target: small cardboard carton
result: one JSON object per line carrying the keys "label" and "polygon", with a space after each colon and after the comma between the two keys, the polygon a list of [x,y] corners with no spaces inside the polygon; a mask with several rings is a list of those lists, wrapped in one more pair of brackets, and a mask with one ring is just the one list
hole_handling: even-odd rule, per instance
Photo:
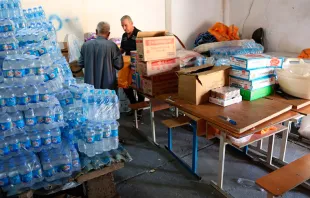
{"label": "small cardboard carton", "polygon": [[274,57],[264,54],[248,54],[246,55],[236,55],[231,57],[231,66],[236,67],[237,67],[249,70],[254,69],[267,67],[280,68],[282,67],[284,60],[284,58]]}
{"label": "small cardboard carton", "polygon": [[179,60],[178,58],[171,58],[173,59],[168,59],[152,61],[142,62],[144,61],[139,61],[137,64],[137,72],[138,72],[143,76],[151,76],[162,73],[172,71],[177,71],[180,69]]}
{"label": "small cardboard carton", "polygon": [[236,77],[246,80],[253,80],[258,79],[263,77],[275,75],[275,69],[273,68],[264,68],[258,69],[248,70],[237,68],[232,68],[230,75]]}
{"label": "small cardboard carton", "polygon": [[166,73],[160,74],[149,77],[144,77],[142,78],[142,82],[143,92],[146,94],[153,96],[169,93],[176,93],[178,89],[178,77],[176,73],[174,72],[168,72]]}
{"label": "small cardboard carton", "polygon": [[139,32],[137,36],[136,43],[137,52],[138,56],[138,59],[142,61],[149,61],[156,60],[173,58],[177,56],[176,53],[176,45],[174,36],[165,36],[167,32],[163,31],[158,31],[160,32]]}
{"label": "small cardboard carton", "polygon": [[268,96],[272,94],[273,92],[273,86],[266,86],[268,87],[264,87],[256,90],[248,90],[242,89],[241,88],[240,93],[242,96],[243,100],[251,101]]}
{"label": "small cardboard carton", "polygon": [[246,90],[256,90],[267,86],[274,85],[276,80],[275,76],[266,77],[258,79],[251,81],[249,81],[234,77],[230,76],[229,82],[231,86],[245,89]]}
{"label": "small cardboard carton", "polygon": [[194,67],[181,70],[177,73],[179,77],[178,96],[183,99],[191,103],[198,105],[203,103],[208,102],[211,90],[215,88],[222,87],[229,84],[228,78],[229,74],[230,66],[224,66],[214,67],[210,65],[204,65],[202,66]]}

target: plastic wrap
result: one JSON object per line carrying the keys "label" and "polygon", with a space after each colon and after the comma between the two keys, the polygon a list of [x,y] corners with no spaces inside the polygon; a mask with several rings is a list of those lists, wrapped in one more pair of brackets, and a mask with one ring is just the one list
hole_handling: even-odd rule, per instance
{"label": "plastic wrap", "polygon": [[81,46],[82,48],[83,42],[74,35],[70,34],[68,34],[67,36],[68,42],[67,40],[68,44],[69,59],[69,63],[71,63],[75,61],[79,61],[78,60],[80,56]]}
{"label": "plastic wrap", "polygon": [[310,116],[307,116],[303,118],[302,119],[299,130],[298,131],[299,134],[304,137],[310,139]]}
{"label": "plastic wrap", "polygon": [[177,56],[180,60],[180,66],[181,68],[195,66],[196,62],[199,58],[203,58],[205,57],[200,54],[196,52],[188,50],[178,50],[177,52]]}

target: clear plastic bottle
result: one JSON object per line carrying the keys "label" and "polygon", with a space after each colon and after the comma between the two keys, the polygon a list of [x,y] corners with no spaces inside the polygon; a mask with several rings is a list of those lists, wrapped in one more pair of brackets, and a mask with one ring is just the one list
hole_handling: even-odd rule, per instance
{"label": "clear plastic bottle", "polygon": [[59,148],[61,145],[62,140],[61,139],[61,132],[59,128],[55,128],[51,130],[51,131],[52,147],[55,148]]}
{"label": "clear plastic bottle", "polygon": [[42,149],[42,142],[41,137],[38,131],[31,131],[29,134],[31,142],[32,148],[33,151],[36,152],[40,152]]}
{"label": "clear plastic bottle", "polygon": [[18,169],[20,176],[22,184],[22,187],[31,187],[33,184],[33,179],[32,170],[29,164],[28,162],[27,164],[27,160],[25,156],[22,156],[18,158],[20,160]]}
{"label": "clear plastic bottle", "polygon": [[23,114],[21,112],[17,111],[18,112],[9,113],[9,115],[11,118],[13,125],[13,130],[15,130],[15,134],[18,134],[23,133],[25,125],[24,118],[23,119]]}
{"label": "clear plastic bottle", "polygon": [[21,150],[21,145],[19,140],[17,136],[13,135],[15,136],[11,136],[5,139],[8,141],[11,155],[14,156],[16,156],[20,154]]}
{"label": "clear plastic bottle", "polygon": [[[8,58],[3,61],[3,72],[4,82],[9,85],[12,85],[14,82],[14,72],[12,64],[13,60]],[[6,51],[7,49],[7,47],[5,43],[4,44],[4,40],[1,40],[1,48],[0,50],[2,51]]]}
{"label": "clear plastic bottle", "polygon": [[2,113],[6,112],[5,97],[5,92],[3,91],[6,91],[2,88],[0,88],[0,113]]}
{"label": "clear plastic bottle", "polygon": [[58,104],[56,104],[54,109],[55,117],[55,122],[64,122],[63,113],[63,111],[60,105]]}
{"label": "clear plastic bottle", "polygon": [[115,121],[111,123],[111,132],[110,143],[111,149],[117,149],[119,144],[118,131],[119,123],[116,121]]}
{"label": "clear plastic bottle", "polygon": [[37,123],[37,118],[35,114],[33,109],[29,109],[25,111],[24,112],[25,122],[26,126],[30,127],[34,127]]}
{"label": "clear plastic bottle", "polygon": [[108,151],[111,150],[110,140],[111,130],[111,126],[108,124],[104,124],[103,129],[103,142],[104,148],[103,146],[104,151]]}
{"label": "clear plastic bottle", "polygon": [[7,172],[4,167],[4,165],[2,162],[0,165],[0,187],[3,188],[7,187],[9,184],[9,178],[7,174]]}
{"label": "clear plastic bottle", "polygon": [[77,151],[73,145],[72,144],[71,151],[72,165],[73,171],[80,171],[81,169],[81,165],[78,152]]}
{"label": "clear plastic bottle", "polygon": [[27,133],[23,133],[25,134],[21,134],[19,137],[19,139],[21,146],[21,148],[24,149],[28,150],[31,149],[31,141]]}
{"label": "clear plastic bottle", "polygon": [[35,108],[39,107],[39,92],[37,88],[38,87],[34,85],[30,85],[27,90],[27,94],[29,98],[29,105],[31,108]]}
{"label": "clear plastic bottle", "polygon": [[33,182],[36,183],[42,182],[44,179],[42,170],[41,165],[38,159],[35,154],[31,154],[30,157],[30,163],[32,167]]}
{"label": "clear plastic bottle", "polygon": [[46,181],[51,182],[49,181],[54,181],[56,176],[56,172],[54,166],[52,164],[50,157],[49,157],[47,152],[44,152],[42,155],[44,156],[42,157],[41,158],[43,170],[43,176],[44,176]]}
{"label": "clear plastic bottle", "polygon": [[6,106],[7,113],[8,112],[15,112],[17,111],[16,104],[16,98],[14,93],[11,88],[6,88],[5,91],[4,95]]}
{"label": "clear plastic bottle", "polygon": [[97,125],[97,127],[96,125],[94,129],[95,133],[95,146],[96,154],[100,154],[104,151],[103,138],[103,129],[101,125]]}
{"label": "clear plastic bottle", "polygon": [[15,163],[14,158],[11,158],[8,163],[8,169],[9,169],[8,173],[9,179],[11,186],[15,188],[15,189],[19,189],[21,186],[21,179],[17,168],[17,164]]}
{"label": "clear plastic bottle", "polygon": [[10,116],[6,113],[2,114],[0,114],[0,123],[1,131],[7,131],[12,130],[13,126],[12,120],[11,120]]}
{"label": "clear plastic bottle", "polygon": [[71,176],[72,172],[72,160],[70,155],[64,151],[62,154],[61,161],[61,177],[67,177]]}
{"label": "clear plastic bottle", "polygon": [[85,134],[86,150],[86,155],[90,157],[92,157],[96,155],[95,146],[95,133],[92,127],[88,127]]}
{"label": "clear plastic bottle", "polygon": [[49,102],[50,96],[49,91],[48,93],[48,88],[47,88],[45,83],[41,83],[38,88],[39,88],[39,94],[41,103],[42,102]]}
{"label": "clear plastic bottle", "polygon": [[15,90],[16,95],[17,109],[23,111],[23,110],[27,110],[28,108],[28,103],[29,97],[28,99],[27,91],[24,86],[17,86],[16,91]]}
{"label": "clear plastic bottle", "polygon": [[9,145],[5,140],[1,138],[0,141],[0,158],[5,159],[6,159],[10,156],[10,152]]}
{"label": "clear plastic bottle", "polygon": [[50,149],[52,148],[52,144],[51,133],[50,131],[43,131],[42,133],[41,131],[40,137],[41,135],[42,149]]}

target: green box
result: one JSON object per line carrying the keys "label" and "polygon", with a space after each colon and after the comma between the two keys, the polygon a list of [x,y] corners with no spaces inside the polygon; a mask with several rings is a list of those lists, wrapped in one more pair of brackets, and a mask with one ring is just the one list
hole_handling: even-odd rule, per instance
{"label": "green box", "polygon": [[273,92],[273,86],[266,86],[268,87],[264,87],[256,90],[251,90],[253,91],[250,90],[240,89],[240,93],[244,101],[245,100],[252,101],[257,99],[265,97],[271,95]]}

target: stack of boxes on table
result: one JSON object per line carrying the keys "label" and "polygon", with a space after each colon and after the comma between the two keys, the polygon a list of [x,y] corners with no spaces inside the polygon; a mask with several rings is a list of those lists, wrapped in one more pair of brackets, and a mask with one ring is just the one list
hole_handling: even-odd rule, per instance
{"label": "stack of boxes on table", "polygon": [[176,56],[176,45],[174,36],[166,36],[166,32],[139,32],[136,41],[137,51],[131,52],[131,61],[133,65],[133,75],[132,86],[136,88],[146,94],[153,96],[162,94],[169,93],[177,92],[178,88],[178,76],[176,75],[176,71],[180,70],[179,60]]}
{"label": "stack of boxes on table", "polygon": [[273,93],[273,86],[276,82],[275,68],[281,68],[284,60],[283,58],[272,57],[268,55],[262,54],[251,54],[249,55],[236,55],[231,58],[231,64],[232,68],[230,72],[229,82],[230,86],[232,86],[240,88],[240,92],[244,100],[252,101],[260,98],[265,97]]}

